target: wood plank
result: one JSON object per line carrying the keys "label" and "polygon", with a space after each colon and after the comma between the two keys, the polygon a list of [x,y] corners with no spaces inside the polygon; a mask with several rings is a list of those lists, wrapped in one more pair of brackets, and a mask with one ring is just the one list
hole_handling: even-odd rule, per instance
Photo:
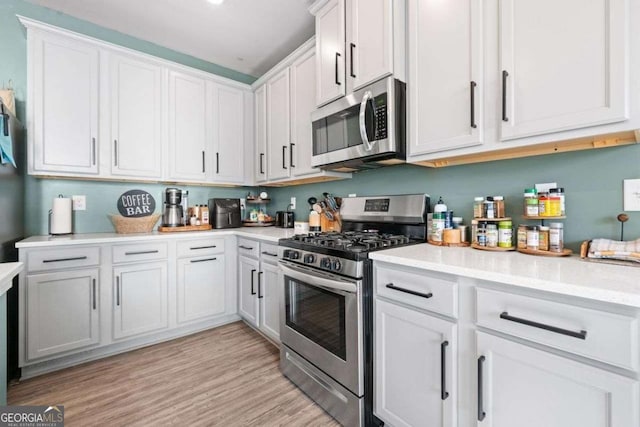
{"label": "wood plank", "polygon": [[9,405],[61,404],[65,406],[65,425],[106,425],[119,426],[178,425],[201,426],[221,425],[230,426],[339,426],[339,424],[284,377],[278,369],[279,353],[277,348],[241,321],[193,335],[11,384],[8,391]]}

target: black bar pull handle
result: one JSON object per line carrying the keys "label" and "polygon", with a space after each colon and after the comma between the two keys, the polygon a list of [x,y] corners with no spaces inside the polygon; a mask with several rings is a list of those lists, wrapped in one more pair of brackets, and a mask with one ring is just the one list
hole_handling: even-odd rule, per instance
{"label": "black bar pull handle", "polygon": [[286,146],[282,146],[282,167],[283,169],[287,169],[285,158],[286,158],[286,152],[288,147]]}
{"label": "black bar pull handle", "polygon": [[252,250],[255,248],[242,245],[237,246],[242,249],[248,250]]}
{"label": "black bar pull handle", "polygon": [[356,46],[354,43],[350,43],[350,76],[354,78],[356,77],[355,73],[354,72],[354,50]]}
{"label": "black bar pull handle", "polygon": [[504,122],[508,122],[509,120],[507,116],[507,104],[506,106],[507,98],[507,78],[510,74],[505,70],[503,70],[502,73],[502,119]]}
{"label": "black bar pull handle", "polygon": [[277,257],[277,253],[274,253],[266,251],[262,251],[261,254],[270,256],[275,257]]}
{"label": "black bar pull handle", "polygon": [[116,305],[119,306],[120,306],[120,277],[118,276],[116,276]]}
{"label": "black bar pull handle", "polygon": [[45,263],[60,262],[67,261],[86,260],[87,258],[87,256],[80,256],[78,257],[63,258],[57,259],[46,259],[41,262]]}
{"label": "black bar pull handle", "polygon": [[92,139],[92,164],[95,165],[96,165],[96,139],[94,136]]}
{"label": "black bar pull handle", "polygon": [[160,251],[158,250],[148,250],[146,251],[141,251],[125,252],[125,256],[134,255],[152,254],[157,253]]}
{"label": "black bar pull handle", "polygon": [[483,380],[483,364],[485,360],[485,356],[481,356],[478,358],[477,365],[478,388],[477,395],[477,417],[478,421],[483,421],[486,416],[486,412],[484,411]]}
{"label": "black bar pull handle", "polygon": [[93,310],[96,310],[97,306],[96,295],[96,278],[92,279],[92,300]]}
{"label": "black bar pull handle", "polygon": [[264,174],[263,162],[265,154],[264,153],[260,153],[260,174]]}
{"label": "black bar pull handle", "polygon": [[509,315],[509,313],[505,311],[500,314],[500,318],[506,320],[518,323],[537,328],[572,337],[580,339],[585,340],[587,335],[587,331],[583,330],[578,332],[557,327],[533,321],[526,319],[513,316]]}
{"label": "black bar pull handle", "polygon": [[118,142],[115,138],[114,141],[114,166],[118,166]]}
{"label": "black bar pull handle", "polygon": [[253,269],[251,271],[251,295],[256,295],[256,293],[254,289],[254,275],[256,271],[257,270]]}
{"label": "black bar pull handle", "polygon": [[339,80],[339,64],[338,64],[340,56],[342,55],[338,52],[336,52],[335,57],[335,84],[337,85],[341,85],[341,83]]}
{"label": "black bar pull handle", "polygon": [[201,262],[214,261],[218,259],[215,257],[212,258],[201,259],[195,260],[191,260],[190,263],[197,263]]}
{"label": "black bar pull handle", "polygon": [[208,249],[212,249],[218,247],[215,245],[207,245],[209,246],[204,246],[190,247],[190,250],[195,250]]}
{"label": "black bar pull handle", "polygon": [[202,154],[202,173],[205,173],[206,169],[205,162],[205,152],[203,149]]}
{"label": "black bar pull handle", "polygon": [[217,174],[221,173],[219,171],[219,152],[216,152],[216,174]]}
{"label": "black bar pull handle", "polygon": [[289,146],[289,165],[291,168],[295,168],[295,164],[293,162],[293,147],[295,147],[295,143],[290,143]]}
{"label": "black bar pull handle", "polygon": [[449,393],[446,390],[446,349],[449,344],[448,340],[441,343],[441,400],[445,400],[449,397]]}
{"label": "black bar pull handle", "polygon": [[406,293],[424,298],[431,298],[433,297],[433,293],[429,292],[430,293],[423,293],[411,290],[396,286],[392,283],[390,283],[385,285],[387,288],[398,291]]}
{"label": "black bar pull handle", "polygon": [[260,272],[258,272],[258,299],[262,299],[264,296],[261,292],[261,277],[263,273],[262,271]]}
{"label": "black bar pull handle", "polygon": [[477,85],[476,81],[471,81],[470,88],[470,124],[471,128],[477,128],[477,126],[475,122],[475,89]]}

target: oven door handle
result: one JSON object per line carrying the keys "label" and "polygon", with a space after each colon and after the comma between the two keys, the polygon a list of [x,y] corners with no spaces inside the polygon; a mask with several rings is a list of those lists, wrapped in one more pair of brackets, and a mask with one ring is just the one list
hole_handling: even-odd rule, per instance
{"label": "oven door handle", "polygon": [[303,270],[290,265],[286,265],[281,261],[279,264],[286,276],[299,280],[307,284],[333,291],[341,291],[356,294],[357,292],[357,286],[355,282],[351,282],[329,279],[325,277],[321,277],[307,270]]}

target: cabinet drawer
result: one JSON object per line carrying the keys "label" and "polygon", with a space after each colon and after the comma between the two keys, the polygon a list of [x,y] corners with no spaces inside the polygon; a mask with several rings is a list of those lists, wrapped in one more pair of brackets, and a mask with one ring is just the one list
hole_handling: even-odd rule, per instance
{"label": "cabinet drawer", "polygon": [[278,259],[278,246],[273,244],[265,243],[260,243],[260,257],[263,262],[273,263],[277,263]]}
{"label": "cabinet drawer", "polygon": [[37,250],[32,250],[27,252],[27,271],[32,272],[50,270],[75,268],[80,267],[95,266],[100,264],[100,247],[81,247],[63,248],[57,247],[57,248]]}
{"label": "cabinet drawer", "polygon": [[458,287],[456,277],[429,271],[397,269],[386,266],[375,266],[376,291],[377,295],[427,310],[450,316],[457,317],[458,307],[457,299]]}
{"label": "cabinet drawer", "polygon": [[224,251],[224,239],[192,239],[177,242],[177,254],[178,258],[209,255],[223,253]]}
{"label": "cabinet drawer", "polygon": [[157,243],[145,243],[122,245],[113,245],[113,263],[118,263],[150,260],[167,259],[167,242],[159,242]]}
{"label": "cabinet drawer", "polygon": [[252,240],[242,238],[238,238],[238,254],[255,258],[259,258],[260,250],[260,242]]}
{"label": "cabinet drawer", "polygon": [[586,357],[632,370],[638,370],[639,349],[638,322],[637,318],[556,302],[477,287],[477,321],[478,325],[540,343]]}

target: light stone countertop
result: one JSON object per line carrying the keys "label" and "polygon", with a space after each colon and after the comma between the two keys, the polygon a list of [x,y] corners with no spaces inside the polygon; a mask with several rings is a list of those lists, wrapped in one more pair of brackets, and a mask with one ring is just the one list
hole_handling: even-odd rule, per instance
{"label": "light stone countertop", "polygon": [[155,231],[150,233],[120,234],[116,233],[97,233],[75,234],[64,236],[51,236],[47,235],[37,236],[33,236],[16,243],[16,248],[49,247],[67,245],[98,244],[133,241],[148,241],[157,239],[214,237],[232,235],[266,241],[273,243],[277,243],[280,238],[286,238],[294,236],[294,230],[290,228],[286,229],[273,227],[245,227],[239,228],[203,231],[181,232],[174,232],[164,233]]}
{"label": "light stone countertop", "polygon": [[454,247],[441,247],[428,244],[421,244],[369,253],[371,259],[409,267],[431,270],[461,276],[507,284],[524,288],[528,288],[640,308],[640,268],[632,266],[623,266],[583,261],[578,256],[564,257],[551,257],[527,255],[516,252],[493,252]]}
{"label": "light stone countertop", "polygon": [[0,296],[6,293],[12,286],[13,278],[23,270],[24,266],[22,262],[10,262],[8,263],[0,263]]}

